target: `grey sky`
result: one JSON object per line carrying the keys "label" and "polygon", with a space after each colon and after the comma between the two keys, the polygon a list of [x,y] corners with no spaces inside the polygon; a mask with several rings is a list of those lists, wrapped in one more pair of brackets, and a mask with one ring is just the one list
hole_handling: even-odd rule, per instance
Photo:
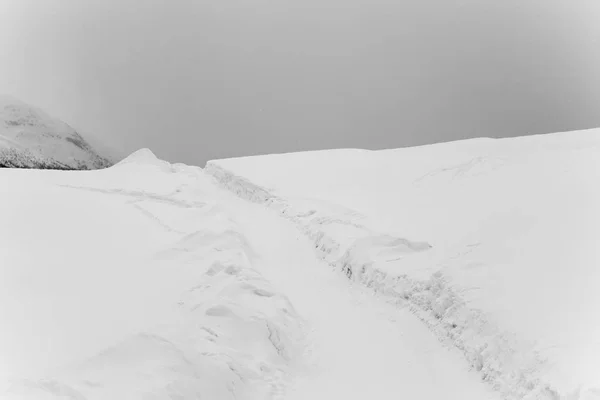
{"label": "grey sky", "polygon": [[149,146],[160,158],[200,165],[213,158],[338,147],[391,148],[479,136],[509,136],[600,127],[600,1],[596,0],[81,0],[0,0],[0,91],[36,105],[80,129],[84,135],[93,135],[126,152]]}

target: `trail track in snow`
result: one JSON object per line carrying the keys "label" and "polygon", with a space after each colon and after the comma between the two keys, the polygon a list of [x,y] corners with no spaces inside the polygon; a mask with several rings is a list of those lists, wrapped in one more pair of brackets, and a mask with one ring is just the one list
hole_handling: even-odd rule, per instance
{"label": "trail track in snow", "polygon": [[[184,365],[206,365],[188,372],[195,376],[214,361],[241,382],[246,378],[245,389],[223,391],[239,398],[260,398],[251,385],[267,384],[271,399],[362,399],[366,398],[395,399],[401,396],[425,400],[442,398],[483,400],[500,398],[473,373],[468,371],[461,354],[441,345],[433,333],[408,310],[390,305],[369,290],[355,284],[315,255],[314,242],[310,240],[287,219],[259,204],[250,203],[216,186],[211,177],[195,170],[186,172],[183,166],[164,175],[166,184],[107,185],[108,179],[98,186],[84,186],[73,177],[73,183],[65,183],[67,175],[61,175],[56,187],[84,192],[100,205],[106,204],[104,198],[110,198],[110,204],[121,204],[118,212],[131,217],[131,211],[140,214],[153,226],[167,236],[160,249],[152,248],[147,256],[173,268],[199,268],[193,273],[195,284],[189,285],[179,303],[189,320],[160,328],[149,328],[112,349],[107,354],[131,353],[131,347],[142,349],[133,357],[144,361],[144,352],[156,353],[163,364],[184,372]],[[281,310],[292,307],[308,328],[308,344],[301,353],[290,351],[294,340],[301,344],[302,330],[299,326],[286,326],[284,335],[269,322],[279,315],[268,313],[265,304],[281,296],[289,298],[291,305],[275,308]],[[248,357],[260,357],[266,350],[244,344],[246,329],[257,334],[250,342],[268,344],[268,349],[274,349],[278,359],[292,362],[292,370],[267,368],[263,374],[263,364],[248,364]],[[132,399],[139,395],[128,384],[148,385],[125,374],[117,385],[114,377],[99,376],[93,356],[89,361],[91,378],[85,381],[100,382],[115,393],[129,393]],[[175,373],[164,380],[166,387],[176,387],[175,392],[156,391],[156,396],[193,395],[184,391],[185,381]],[[321,217],[321,225],[360,229],[360,225],[333,217]],[[80,395],[87,399],[103,398],[100,390],[85,386]],[[196,346],[211,346],[212,339],[230,337],[218,347],[197,352]],[[62,378],[66,387],[77,387],[79,381],[69,376]],[[393,247],[402,243],[394,242],[386,256],[392,261],[397,256]],[[173,344],[170,350],[159,350],[154,345],[160,342]],[[45,386],[51,388],[61,387],[61,380],[57,380]],[[241,265],[246,272],[240,275],[236,273]],[[247,285],[256,278],[263,283]],[[190,176],[181,184],[182,174]],[[232,381],[215,379],[218,384]],[[214,275],[225,279],[214,281]],[[368,247],[373,243],[367,240],[364,245]],[[203,320],[202,326],[193,326]]]}
{"label": "trail track in snow", "polygon": [[289,297],[298,312],[308,323],[310,346],[306,349],[305,356],[312,367],[300,374],[287,399],[291,400],[312,399],[363,399],[367,398],[394,399],[401,397],[424,400],[445,398],[483,400],[500,398],[466,369],[460,354],[443,347],[433,334],[408,310],[395,307],[378,298],[369,290],[358,285],[354,286],[340,273],[315,256],[313,243],[290,222],[263,206],[245,201],[222,189],[216,189],[215,195],[219,203],[238,224],[259,256],[257,267],[264,276]]}

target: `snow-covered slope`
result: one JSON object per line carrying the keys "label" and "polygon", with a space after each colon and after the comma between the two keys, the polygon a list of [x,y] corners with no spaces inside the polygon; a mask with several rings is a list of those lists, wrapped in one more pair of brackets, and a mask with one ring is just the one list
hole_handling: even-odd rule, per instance
{"label": "snow-covered slope", "polygon": [[5,96],[0,96],[0,167],[35,168],[70,169],[100,169],[111,165],[110,161],[96,152],[81,135],[68,125],[63,122],[49,116],[40,110],[11,97]]}
{"label": "snow-covered slope", "polygon": [[158,160],[146,149],[110,169],[86,172],[0,170],[0,327],[0,398],[19,399],[195,399],[265,399],[276,395],[284,385],[288,370],[302,348],[302,322],[284,294],[279,293],[253,266],[257,257],[237,224],[196,182],[203,175],[199,168],[169,165]]}
{"label": "snow-covered slope", "polygon": [[0,168],[0,399],[40,399],[257,399],[283,400],[324,399],[596,400],[600,397],[599,307],[600,179],[600,135],[591,131],[502,140],[483,139],[388,151],[339,150],[213,161],[204,169],[161,161],[145,148],[110,168],[83,172]]}
{"label": "snow-covered slope", "polygon": [[410,308],[446,345],[460,350],[468,366],[507,399],[600,399],[600,247],[600,129],[498,140],[478,139],[411,148],[381,151],[343,150],[299,153],[210,161],[206,169],[222,185],[246,199],[266,205],[294,223],[313,241],[317,255],[344,273],[352,282],[360,282],[399,307]]}
{"label": "snow-covered slope", "polygon": [[215,186],[211,177],[198,168],[161,161],[145,148],[112,167],[98,171],[76,172],[0,169],[0,347],[0,399],[113,399],[269,399],[274,400],[396,398],[427,399],[454,398],[465,400],[496,400],[500,399],[464,368],[458,353],[441,348],[435,337],[410,312],[383,304],[360,287],[352,288],[314,255],[312,243],[290,223],[264,207],[243,200]]}

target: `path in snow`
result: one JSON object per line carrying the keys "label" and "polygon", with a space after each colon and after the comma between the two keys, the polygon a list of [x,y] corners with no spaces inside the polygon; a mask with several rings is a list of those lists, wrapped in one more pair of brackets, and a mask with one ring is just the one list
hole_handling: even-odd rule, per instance
{"label": "path in snow", "polygon": [[[249,387],[260,381],[259,371],[270,364],[284,372],[288,369],[272,352],[268,331],[257,326],[264,319],[273,324],[280,322],[277,299],[287,298],[310,329],[305,356],[307,363],[290,363],[299,374],[284,396],[279,376],[273,373],[272,398],[292,400],[311,399],[440,399],[491,400],[499,397],[467,370],[461,355],[442,346],[428,329],[408,311],[391,306],[360,287],[351,287],[349,281],[316,258],[311,243],[292,223],[265,208],[243,200],[216,186],[212,179],[200,171],[184,168],[157,168],[130,164],[104,172],[81,174],[6,172],[3,176],[14,186],[6,186],[5,209],[15,230],[5,231],[3,260],[18,268],[7,268],[5,272],[31,274],[18,280],[36,295],[17,290],[7,281],[15,293],[5,292],[5,297],[34,302],[27,310],[37,329],[29,337],[17,336],[27,330],[26,321],[11,313],[13,340],[3,340],[2,353],[17,361],[23,355],[19,372],[36,375],[36,371],[29,371],[32,361],[46,360],[49,367],[86,357],[85,367],[49,383],[35,384],[33,389],[46,391],[47,399],[61,397],[65,390],[75,388],[89,399],[126,398],[175,398],[193,398],[191,393],[213,393],[209,398],[263,399]],[[249,276],[226,276],[210,266],[213,260],[230,257],[237,266],[246,268]],[[251,283],[259,288],[283,294],[268,298],[246,297],[253,267],[266,279],[254,277]],[[63,346],[52,351],[37,341],[36,332],[45,332],[45,338]],[[294,324],[282,324],[279,339],[295,337]],[[40,265],[36,254],[25,260],[20,254],[34,248],[40,250],[47,263]],[[251,261],[236,249],[238,239],[246,237]],[[172,307],[184,293],[183,310],[172,315]],[[27,225],[7,210],[19,210],[19,215],[28,215]],[[205,340],[216,332],[220,337],[215,343]],[[113,343],[117,344],[96,356],[92,355]],[[222,318],[231,307],[233,318]],[[137,317],[126,326],[121,321]],[[165,329],[152,327],[162,321]],[[65,248],[72,250],[61,259]],[[232,382],[239,388],[229,391]],[[61,235],[51,235],[59,227]],[[152,262],[151,254],[161,255]]]}
{"label": "path in snow", "polygon": [[445,398],[482,400],[499,398],[474,375],[468,372],[460,355],[444,348],[420,321],[406,310],[398,309],[372,296],[366,289],[349,286],[349,282],[316,258],[310,242],[290,222],[261,206],[244,201],[221,189],[214,191],[220,204],[240,226],[261,259],[255,264],[262,274],[287,296],[300,314],[308,321],[311,329],[307,354],[311,368],[298,379],[288,395],[288,400],[313,399],[363,399],[367,398],[396,399],[400,396],[413,399],[438,399]]}
{"label": "path in snow", "polygon": [[[317,256],[347,273],[349,279],[410,307],[438,337],[461,351],[467,364],[475,369],[480,378],[509,399],[600,399],[600,318],[596,318],[600,292],[596,290],[600,277],[600,129],[503,139],[476,139],[409,148],[374,151],[345,149],[247,157],[209,161],[205,169],[233,192],[251,201],[262,203],[296,224],[313,242]],[[385,247],[393,242],[381,234],[427,243],[433,247],[418,255]]]}

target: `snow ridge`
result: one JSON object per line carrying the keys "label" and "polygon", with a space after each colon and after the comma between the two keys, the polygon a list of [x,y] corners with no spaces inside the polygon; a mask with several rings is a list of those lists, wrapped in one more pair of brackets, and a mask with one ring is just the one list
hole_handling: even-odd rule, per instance
{"label": "snow ridge", "polygon": [[337,214],[330,211],[320,213],[319,208],[294,204],[270,193],[265,189],[225,169],[216,161],[208,161],[204,171],[215,179],[220,186],[251,202],[262,204],[275,211],[292,222],[314,243],[317,256],[332,267],[342,272],[352,282],[356,282],[370,288],[384,299],[401,307],[407,307],[445,344],[461,351],[472,370],[508,400],[576,400],[586,398],[580,391],[573,393],[560,393],[540,378],[546,364],[530,343],[525,343],[509,332],[504,331],[490,322],[482,311],[470,307],[457,291],[453,289],[442,272],[437,269],[428,277],[416,279],[405,274],[392,276],[381,267],[385,261],[380,256],[391,253],[398,257],[413,256],[416,262],[428,263],[428,253],[434,250],[428,243],[414,243],[407,240],[373,232],[360,224],[360,215],[345,210]]}

